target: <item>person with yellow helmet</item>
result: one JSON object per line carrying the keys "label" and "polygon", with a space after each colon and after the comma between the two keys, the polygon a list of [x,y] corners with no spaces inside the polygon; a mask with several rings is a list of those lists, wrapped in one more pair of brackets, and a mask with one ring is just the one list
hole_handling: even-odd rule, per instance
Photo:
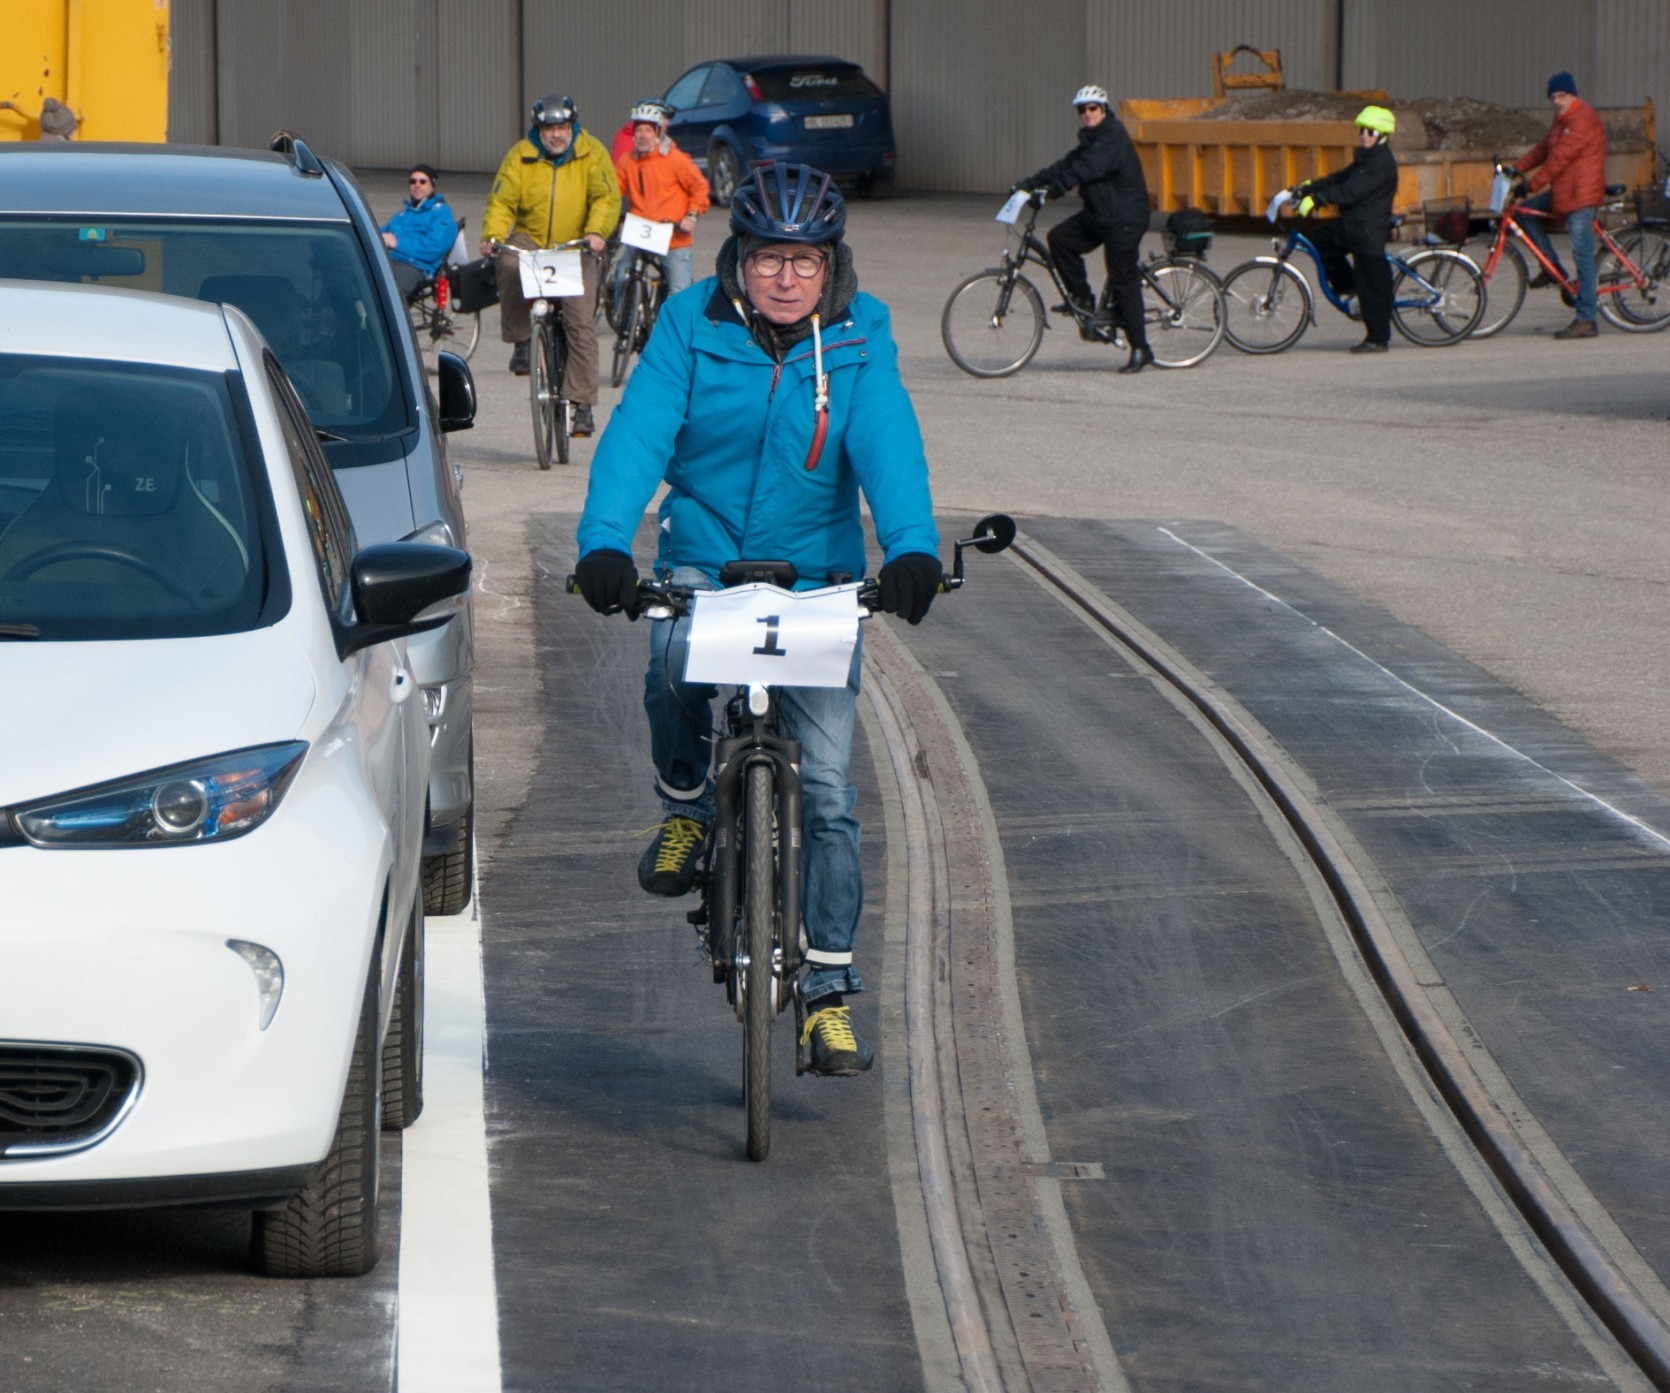
{"label": "person with yellow helmet", "polygon": [[1359,143],[1351,164],[1322,178],[1298,185],[1291,191],[1300,215],[1308,217],[1317,207],[1334,206],[1340,211],[1337,219],[1317,222],[1306,229],[1306,237],[1317,247],[1330,286],[1342,297],[1354,296],[1366,331],[1364,340],[1349,351],[1360,354],[1385,352],[1389,350],[1393,303],[1392,272],[1385,255],[1399,174],[1389,140],[1395,129],[1395,115],[1385,107],[1370,104],[1356,116]]}

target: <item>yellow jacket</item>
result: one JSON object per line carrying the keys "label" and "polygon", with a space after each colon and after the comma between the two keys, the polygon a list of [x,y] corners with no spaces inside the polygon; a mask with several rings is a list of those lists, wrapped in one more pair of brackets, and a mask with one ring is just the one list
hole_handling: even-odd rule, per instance
{"label": "yellow jacket", "polygon": [[498,169],[487,200],[481,231],[484,238],[501,241],[517,230],[528,233],[540,247],[549,247],[590,233],[607,239],[619,221],[621,197],[608,149],[585,129],[577,131],[566,158],[558,165],[526,136],[510,149]]}

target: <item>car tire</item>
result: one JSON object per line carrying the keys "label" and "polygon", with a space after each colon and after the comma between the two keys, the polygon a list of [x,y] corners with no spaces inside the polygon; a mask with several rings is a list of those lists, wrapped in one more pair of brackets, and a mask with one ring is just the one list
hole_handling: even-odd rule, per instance
{"label": "car tire", "polygon": [[710,148],[708,163],[708,176],[713,203],[719,206],[728,206],[732,197],[743,178],[742,162],[733,148],[721,141],[716,141]]}
{"label": "car tire", "polygon": [[382,1081],[381,1123],[384,1131],[401,1131],[411,1126],[421,1114],[423,1106],[423,1063],[425,1004],[425,924],[422,903],[414,903],[396,982],[395,997],[381,1055]]}
{"label": "car tire", "polygon": [[428,916],[443,917],[458,914],[469,905],[473,887],[474,807],[475,781],[472,740],[469,759],[471,801],[464,815],[462,831],[462,847],[459,851],[424,857],[422,863],[423,912]]}
{"label": "car tire", "polygon": [[253,1214],[251,1253],[253,1265],[263,1275],[287,1278],[362,1276],[376,1266],[380,1253],[378,1211],[382,1072],[378,1047],[378,973],[374,962],[366,983],[347,1081],[334,1137],[326,1157],[303,1189],[282,1207]]}

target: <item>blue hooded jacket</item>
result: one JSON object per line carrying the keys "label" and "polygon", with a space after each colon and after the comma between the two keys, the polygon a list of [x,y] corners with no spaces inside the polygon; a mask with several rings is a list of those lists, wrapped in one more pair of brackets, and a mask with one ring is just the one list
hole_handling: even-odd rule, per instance
{"label": "blue hooded jacket", "polygon": [[663,478],[670,487],[660,507],[659,569],[694,565],[715,579],[722,564],[735,559],[785,559],[795,564],[803,588],[824,585],[831,573],[867,574],[858,492],[867,500],[885,561],[910,552],[938,554],[922,434],[898,369],[898,357],[885,304],[862,292],[823,334],[824,365],[829,381],[828,437],[813,469],[806,466],[816,424],[813,340],[805,338],[788,351],[781,365],[753,337],[709,277],[668,300],[598,446],[578,535],[580,555],[603,548],[632,553],[634,532]]}
{"label": "blue hooded jacket", "polygon": [[396,246],[388,252],[391,260],[412,264],[428,276],[434,276],[457,237],[458,223],[444,196],[437,192],[416,204],[408,201],[381,229],[396,236]]}

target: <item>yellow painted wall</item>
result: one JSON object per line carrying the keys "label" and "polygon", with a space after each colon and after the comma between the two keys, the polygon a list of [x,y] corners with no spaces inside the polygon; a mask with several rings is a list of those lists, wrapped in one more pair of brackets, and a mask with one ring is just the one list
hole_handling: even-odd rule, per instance
{"label": "yellow painted wall", "polygon": [[83,140],[163,142],[167,137],[169,46],[169,0],[5,0],[4,36],[0,44],[0,140],[36,140],[40,137],[39,115],[45,98],[51,96],[70,108],[80,122],[75,138]]}

